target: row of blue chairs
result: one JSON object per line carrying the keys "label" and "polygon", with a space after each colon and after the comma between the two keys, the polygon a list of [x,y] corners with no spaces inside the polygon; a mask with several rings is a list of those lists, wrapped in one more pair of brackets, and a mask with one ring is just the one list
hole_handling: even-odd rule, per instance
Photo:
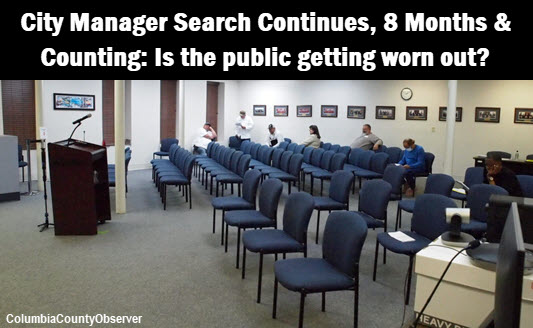
{"label": "row of blue chairs", "polygon": [[[126,192],[128,192],[128,185],[127,180],[129,163],[131,160],[131,154],[132,152],[130,147],[126,147],[125,150],[125,184]],[[109,164],[108,167],[108,176],[109,186],[111,187],[115,187],[116,183],[115,166],[115,164]]]}
{"label": "row of blue chairs", "polygon": [[191,185],[192,171],[195,157],[190,152],[173,143],[169,150],[169,159],[154,159],[151,161],[152,167],[152,177],[162,199],[164,210],[166,210],[167,200],[167,185],[179,186],[185,199],[189,204],[189,208],[192,209],[192,192]]}

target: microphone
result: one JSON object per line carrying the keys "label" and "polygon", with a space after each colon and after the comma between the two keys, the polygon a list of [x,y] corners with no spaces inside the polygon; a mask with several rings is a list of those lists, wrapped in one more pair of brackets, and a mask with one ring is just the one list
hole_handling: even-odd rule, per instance
{"label": "microphone", "polygon": [[473,249],[478,248],[481,244],[482,241],[480,240],[474,240],[470,242],[466,248],[467,249]]}
{"label": "microphone", "polygon": [[93,114],[87,114],[87,115],[72,122],[72,124],[77,124],[93,116],[91,115]]}

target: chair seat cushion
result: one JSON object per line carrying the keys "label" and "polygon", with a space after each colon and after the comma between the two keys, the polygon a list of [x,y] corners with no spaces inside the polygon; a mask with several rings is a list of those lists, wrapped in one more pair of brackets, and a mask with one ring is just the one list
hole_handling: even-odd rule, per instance
{"label": "chair seat cushion", "polygon": [[221,170],[221,169],[225,169],[222,165],[216,164],[217,165],[212,165],[204,167],[204,171],[210,173],[214,171]]}
{"label": "chair seat cushion", "polygon": [[307,163],[303,162],[305,163],[302,163],[301,168],[303,170],[305,168],[312,166],[311,164]]}
{"label": "chair seat cushion", "polygon": [[276,173],[273,173],[269,174],[269,178],[274,178],[278,179],[282,181],[297,181],[298,179],[298,177],[297,177],[285,172],[280,172]]}
{"label": "chair seat cushion", "polygon": [[224,217],[224,221],[231,226],[236,226],[242,228],[248,228],[271,227],[275,226],[276,222],[275,220],[272,220],[262,214],[261,212],[253,210],[237,210],[227,212]]}
{"label": "chair seat cushion", "polygon": [[390,196],[389,200],[393,201],[402,200],[402,196],[401,194],[397,194],[391,193]]}
{"label": "chair seat cushion", "polygon": [[415,204],[415,200],[402,200],[398,202],[398,205],[400,209],[410,213],[413,213]]}
{"label": "chair seat cushion", "polygon": [[154,159],[149,162],[153,165],[155,165],[157,163],[170,162],[169,159],[161,159],[157,158],[159,159]]}
{"label": "chair seat cushion", "polygon": [[350,171],[355,171],[359,169],[358,167],[351,164],[344,164],[343,170]]}
{"label": "chair seat cushion", "polygon": [[290,290],[295,291],[304,291],[308,293],[327,291],[344,290],[354,286],[354,279],[339,271],[332,265],[324,259],[316,258],[296,258],[294,259],[280,260],[275,262],[274,267],[276,277],[281,285]]}
{"label": "chair seat cushion", "polygon": [[272,167],[267,167],[263,168],[259,168],[260,171],[264,174],[278,173],[285,172],[278,168]]}
{"label": "chair seat cushion", "polygon": [[252,159],[249,164],[249,167],[254,167],[258,165],[264,165],[264,163],[258,160]]}
{"label": "chair seat cushion", "polygon": [[225,168],[219,168],[221,169],[217,169],[213,170],[210,172],[211,176],[216,176],[224,174],[229,174],[233,173],[232,171]]}
{"label": "chair seat cushion", "polygon": [[305,174],[311,174],[313,172],[321,170],[323,170],[318,167],[312,166],[310,166],[303,169],[303,170]]}
{"label": "chair seat cushion", "polygon": [[251,230],[243,232],[243,241],[244,247],[252,252],[258,252],[270,254],[277,253],[304,252],[304,245],[301,244],[294,239],[283,230],[271,229],[266,229],[264,230]]}
{"label": "chair seat cushion", "polygon": [[236,174],[232,173],[227,173],[229,174],[220,174],[216,176],[218,182],[225,183],[241,183],[243,182],[243,178],[240,176]]}
{"label": "chair seat cushion", "polygon": [[244,199],[240,197],[234,196],[229,196],[225,197],[217,197],[212,199],[212,205],[215,209],[232,210],[254,209],[254,204],[248,202]]}
{"label": "chair seat cushion", "polygon": [[314,203],[314,208],[318,210],[339,210],[346,209],[346,205],[336,201],[328,197],[313,197]]}
{"label": "chair seat cushion", "polygon": [[169,156],[169,152],[158,151],[153,153],[155,154],[153,155],[162,156]]}
{"label": "chair seat cushion", "polygon": [[470,219],[470,223],[466,224],[462,224],[461,229],[464,232],[476,235],[480,234],[486,231],[487,231],[487,224],[488,223],[473,219]]}
{"label": "chair seat cushion", "polygon": [[162,172],[157,175],[160,181],[163,177],[168,177],[179,176],[184,177],[184,176],[181,172],[177,171],[172,171],[174,172]]}
{"label": "chair seat cushion", "polygon": [[172,176],[169,176],[161,177],[159,181],[162,184],[185,184],[189,183],[188,179],[185,176],[181,175],[176,175]]}
{"label": "chair seat cushion", "polygon": [[333,174],[332,172],[325,170],[318,170],[320,171],[316,171],[312,172],[312,176],[313,178],[324,179],[331,179],[331,178]]}
{"label": "chair seat cushion", "polygon": [[384,226],[384,221],[382,220],[377,219],[365,213],[357,211],[353,211],[358,214],[364,219],[367,224],[367,226],[370,230],[371,227],[372,229],[377,228],[383,228]]}
{"label": "chair seat cushion", "polygon": [[362,178],[368,179],[372,179],[381,178],[383,175],[380,173],[369,170],[362,170],[364,169],[355,171],[355,175]]}
{"label": "chair seat cushion", "polygon": [[263,163],[257,165],[256,166],[255,164],[254,169],[263,170],[261,169],[271,168],[271,166],[269,165],[267,165]]}
{"label": "chair seat cushion", "polygon": [[382,245],[387,249],[395,253],[410,255],[414,255],[415,254],[430,244],[431,240],[416,233],[411,231],[401,231],[416,240],[409,242],[403,242],[396,239],[392,237],[387,233],[378,233],[377,238],[378,242]]}
{"label": "chair seat cushion", "polygon": [[467,198],[466,194],[459,193],[455,191],[452,190],[452,192],[450,198],[458,200],[466,200]]}

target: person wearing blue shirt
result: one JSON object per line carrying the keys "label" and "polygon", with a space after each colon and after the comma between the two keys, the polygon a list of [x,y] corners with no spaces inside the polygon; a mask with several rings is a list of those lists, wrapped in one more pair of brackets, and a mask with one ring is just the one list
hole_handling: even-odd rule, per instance
{"label": "person wearing blue shirt", "polygon": [[398,164],[403,166],[406,169],[405,172],[404,178],[407,185],[406,196],[411,197],[414,195],[415,185],[415,176],[417,173],[421,173],[425,171],[425,153],[424,148],[420,146],[415,144],[415,140],[409,138],[403,141],[403,145],[405,149],[402,159],[400,160]]}

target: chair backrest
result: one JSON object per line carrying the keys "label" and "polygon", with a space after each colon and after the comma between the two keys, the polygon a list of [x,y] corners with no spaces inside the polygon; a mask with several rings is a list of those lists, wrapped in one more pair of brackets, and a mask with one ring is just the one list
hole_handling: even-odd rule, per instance
{"label": "chair backrest", "polygon": [[299,145],[295,148],[294,153],[301,154],[302,154],[305,148],[305,145],[301,144]]}
{"label": "chair backrest", "polygon": [[346,155],[342,153],[338,153],[334,154],[331,160],[330,169],[328,169],[332,172],[334,172],[338,170],[342,170],[346,161]]}
{"label": "chair backrest", "polygon": [[273,154],[274,148],[273,148],[266,146],[269,147],[265,150],[264,150],[261,158],[261,162],[267,165],[271,165],[272,156]]}
{"label": "chair backrest", "polygon": [[324,232],[324,237],[322,249],[324,259],[338,270],[353,278],[360,273],[358,267],[363,244],[366,238],[368,229],[365,221],[361,216],[356,213],[347,211],[337,211],[331,213],[328,217]]}
{"label": "chair backrest", "polygon": [[206,153],[207,156],[210,157],[211,151],[212,150],[215,143],[216,142],[209,142],[207,146]]}
{"label": "chair backrest", "polygon": [[424,194],[438,194],[443,195],[447,197],[450,197],[455,181],[451,176],[444,174],[430,174],[427,179]]}
{"label": "chair backrest", "polygon": [[185,162],[187,158],[187,157],[190,153],[184,149],[182,148],[181,147],[181,152],[178,157],[177,160],[177,165],[176,165],[180,170],[183,173]]}
{"label": "chair backrest", "polygon": [[[125,172],[127,176],[129,164],[131,160],[131,152],[132,154],[131,148],[130,150],[128,146],[128,148],[125,155]],[[194,161],[194,158],[193,159]]]}
{"label": "chair backrest", "polygon": [[222,163],[223,161],[223,156],[225,152],[226,147],[222,145],[220,145],[217,149],[216,153],[215,154],[214,160],[218,163]]}
{"label": "chair backrest", "polygon": [[359,160],[359,156],[364,152],[364,150],[360,148],[355,148],[351,149],[350,155],[348,160],[349,164],[353,165],[357,165]]}
{"label": "chair backrest", "polygon": [[296,148],[299,145],[296,143],[290,143],[287,148],[288,151],[290,151],[294,152]]}
{"label": "chair backrest", "polygon": [[389,156],[389,163],[398,163],[401,159],[402,151],[403,150],[398,147],[387,147],[386,151],[385,151]]}
{"label": "chair backrest", "polygon": [[385,152],[386,154],[388,147],[384,145],[379,145],[377,150],[375,150],[376,153],[381,152]]}
{"label": "chair backrest", "polygon": [[288,172],[290,162],[290,158],[293,156],[293,152],[289,151],[285,151],[282,155],[279,168],[283,171]]}
{"label": "chair backrest", "polygon": [[169,152],[170,148],[173,144],[179,144],[179,143],[178,139],[174,138],[168,138],[161,140],[161,144],[160,151],[167,152]]}
{"label": "chair backrest", "polygon": [[338,153],[343,153],[346,157],[347,158],[349,157],[351,149],[349,146],[342,146],[338,151]]}
{"label": "chair backrest", "polygon": [[307,231],[309,222],[314,209],[314,202],[313,198],[309,193],[303,192],[296,192],[290,194],[285,204],[283,218],[283,230],[289,235],[301,244],[306,244],[307,238]]}
{"label": "chair backrest", "polygon": [[446,208],[454,208],[458,206],[456,204],[452,199],[442,195],[436,194],[424,194],[416,197],[414,209],[411,224],[411,230],[431,240],[435,239],[443,233],[448,230],[448,225],[446,222]]}
{"label": "chair backrest", "polygon": [[489,156],[494,155],[498,155],[502,158],[510,159],[512,155],[510,153],[502,151],[490,151],[485,155]]}
{"label": "chair backrest", "polygon": [[305,147],[303,151],[304,161],[305,163],[310,164],[311,162],[311,156],[313,152],[314,148],[312,147]]}
{"label": "chair backrest", "polygon": [[270,147],[266,145],[261,145],[258,151],[255,159],[259,161],[261,161],[263,157],[265,152],[270,149]]}
{"label": "chair backrest", "polygon": [[470,167],[466,169],[464,183],[469,187],[470,187],[476,184],[482,184],[484,179],[483,175],[484,171],[483,167]]}
{"label": "chair backrest", "polygon": [[276,220],[277,216],[277,212],[279,201],[283,188],[283,183],[278,179],[273,178],[265,180],[261,186],[259,201],[259,211],[265,216],[274,221]]}
{"label": "chair backrest", "polygon": [[385,220],[387,213],[387,208],[390,197],[392,186],[387,182],[383,180],[369,180],[364,182],[360,191],[359,192],[359,211],[366,213],[376,219]]}
{"label": "chair backrest", "polygon": [[229,147],[234,149],[239,150],[240,143],[238,138],[234,136],[230,136],[229,139],[228,145]]}
{"label": "chair backrest", "polygon": [[522,190],[523,197],[533,198],[533,176],[527,175],[518,175],[516,176],[518,180]]}
{"label": "chair backrest", "polygon": [[170,147],[169,154],[169,160],[173,157],[180,147],[176,144],[174,144]]}
{"label": "chair backrest", "polygon": [[323,143],[320,148],[324,149],[326,151],[330,150],[330,149],[332,145],[331,143]]}
{"label": "chair backrest", "polygon": [[486,208],[486,204],[489,202],[490,196],[494,194],[499,195],[508,195],[507,191],[501,187],[495,185],[483,184],[478,184],[471,187],[467,195],[467,202],[466,207],[470,208],[470,215],[471,219],[475,219],[479,221],[486,222],[487,216]]}
{"label": "chair backrest", "polygon": [[191,181],[193,165],[194,161],[194,156],[191,154],[189,154],[186,158],[183,171],[182,172],[186,178],[189,182]]}
{"label": "chair backrest", "polygon": [[250,150],[250,154],[252,157],[252,159],[257,159],[257,155],[260,147],[261,147],[261,145],[257,143],[253,143]]}
{"label": "chair backrest", "polygon": [[377,152],[379,153],[376,153],[372,156],[370,166],[371,170],[378,173],[383,174],[384,171],[389,159],[389,155],[387,153],[381,152]]}
{"label": "chair backrest", "polygon": [[250,141],[249,140],[244,140],[241,144],[240,146],[240,150],[245,154],[249,154],[252,145]]}
{"label": "chair backrest", "polygon": [[231,148],[227,148],[226,153],[224,159],[223,166],[228,169],[232,168],[231,167],[231,160],[233,155],[236,151],[235,149]]}
{"label": "chair backrest", "polygon": [[347,204],[349,200],[349,196],[350,188],[354,180],[354,176],[351,172],[340,170],[334,172],[331,178],[329,190],[329,197],[334,200],[343,204]]}
{"label": "chair backrest", "polygon": [[358,160],[356,166],[361,167],[359,168],[370,170],[370,165],[372,157],[376,154],[372,151],[368,150],[362,150],[364,151],[360,153],[358,157]]}
{"label": "chair backrest", "polygon": [[275,148],[272,154],[272,167],[279,168],[280,166],[281,159],[282,155],[284,152],[284,150],[278,147],[276,148]]}
{"label": "chair backrest", "polygon": [[398,166],[391,164],[385,168],[383,175],[383,180],[387,182],[391,185],[391,194],[400,196],[402,192],[403,178],[406,169],[402,166]]}
{"label": "chair backrest", "polygon": [[249,168],[249,164],[251,160],[251,156],[248,154],[244,154],[246,155],[242,155],[239,161],[236,174],[237,173],[240,177],[244,177],[245,173],[247,172]]}
{"label": "chair backrest", "polygon": [[289,144],[293,141],[289,138],[284,138],[284,141],[288,143]]}
{"label": "chair backrest", "polygon": [[335,156],[335,152],[330,150],[326,151],[325,151],[321,159],[320,164],[320,168],[325,169],[323,170],[328,170],[330,169],[331,161],[333,157],[334,154]]}
{"label": "chair backrest", "polygon": [[311,160],[310,164],[317,167],[320,167],[320,164],[322,157],[325,152],[325,150],[321,148],[318,148],[314,150],[311,155]]}
{"label": "chair backrest", "polygon": [[288,173],[296,177],[298,177],[300,172],[303,161],[303,155],[301,154],[293,154],[290,159],[288,170],[287,174]]}
{"label": "chair backrest", "polygon": [[214,143],[213,147],[212,145],[211,154],[209,156],[210,158],[215,159],[216,159],[217,154],[219,147],[220,149],[220,144],[216,143]]}
{"label": "chair backrest", "polygon": [[261,172],[257,170],[248,170],[244,175],[242,191],[243,198],[247,201],[255,205],[256,201],[257,189],[258,188],[261,176]]}
{"label": "chair backrest", "polygon": [[233,156],[231,158],[230,170],[235,173],[237,173],[238,169],[238,165],[241,157],[243,156],[243,152],[241,151],[235,151],[233,154]]}
{"label": "chair backrest", "polygon": [[435,157],[435,155],[434,154],[429,152],[425,152],[425,165],[426,173],[427,171],[430,175],[432,172],[432,167]]}
{"label": "chair backrest", "polygon": [[280,143],[278,147],[275,148],[277,148],[285,150],[287,149],[289,143],[284,141]]}
{"label": "chair backrest", "polygon": [[24,158],[22,152],[22,146],[20,145],[18,145],[18,160],[19,162],[24,160]]}
{"label": "chair backrest", "polygon": [[335,153],[339,151],[337,150],[339,150],[341,146],[338,144],[333,144],[330,148],[329,150],[336,152]]}

